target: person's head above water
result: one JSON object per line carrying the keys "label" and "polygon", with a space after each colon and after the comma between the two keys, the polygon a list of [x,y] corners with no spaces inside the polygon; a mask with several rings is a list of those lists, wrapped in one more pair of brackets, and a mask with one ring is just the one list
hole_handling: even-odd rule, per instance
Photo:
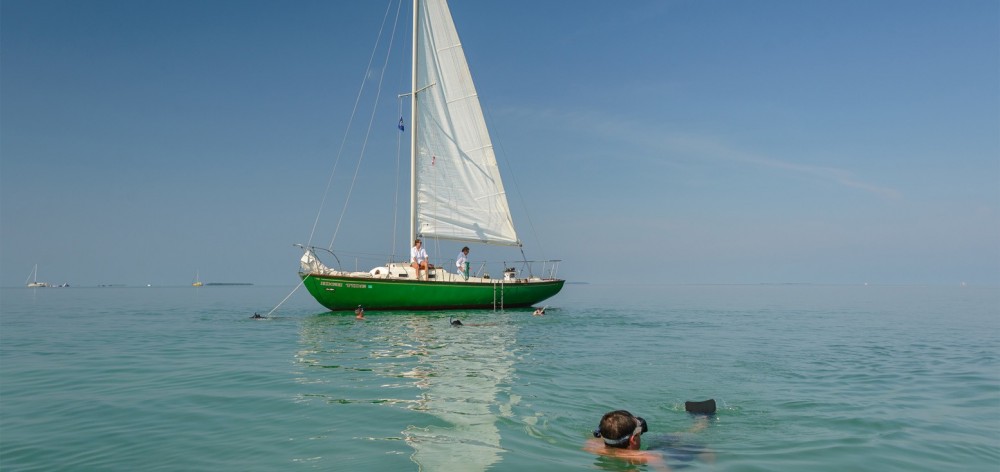
{"label": "person's head above water", "polygon": [[605,446],[626,449],[638,449],[640,445],[640,435],[648,431],[648,426],[645,420],[640,417],[636,417],[626,410],[615,410],[604,415],[601,420],[598,429],[593,432],[595,437],[602,438]]}

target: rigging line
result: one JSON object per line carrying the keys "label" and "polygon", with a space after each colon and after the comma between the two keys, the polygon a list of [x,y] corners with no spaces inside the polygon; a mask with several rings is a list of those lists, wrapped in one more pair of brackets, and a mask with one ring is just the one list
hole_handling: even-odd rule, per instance
{"label": "rigging line", "polygon": [[269,317],[299,289],[304,283],[305,278],[302,278],[297,286],[280,302],[265,315],[265,316]]}
{"label": "rigging line", "polygon": [[355,169],[354,174],[345,199],[344,204],[333,235],[330,242],[329,249],[332,250],[335,241],[338,234],[348,207],[366,151],[375,118],[379,100],[382,92],[382,86],[386,72],[388,61],[391,53],[397,27],[402,1],[397,8],[391,35],[388,43],[388,47],[379,78],[377,90],[368,126]]}
{"label": "rigging line", "polygon": [[[397,133],[396,160],[394,183],[393,218],[392,239],[390,242],[390,257],[387,266],[391,268],[391,262],[396,259],[396,248],[397,248],[399,201],[401,186],[401,171],[403,139],[405,135],[404,128]],[[405,66],[406,62],[405,54],[401,55],[403,66],[399,70],[400,75],[399,79],[399,90],[405,90],[410,87],[409,80],[409,72]],[[398,113],[402,121],[404,99],[401,95],[397,100],[398,106]],[[409,36],[403,35],[403,51],[409,50]],[[413,123],[409,123],[411,133],[415,131],[412,129]],[[403,249],[405,254],[408,245],[405,245]]]}
{"label": "rigging line", "polygon": [[329,176],[325,191],[324,191],[320,206],[309,236],[307,246],[311,246],[317,227],[325,206],[332,184],[332,182],[344,150],[362,96],[364,91],[367,77],[382,38],[386,21],[391,10],[392,0],[389,0],[383,19],[367,67],[365,68],[360,87],[350,116],[349,121],[337,154],[333,168]]}
{"label": "rigging line", "polygon": [[[439,255],[438,259],[439,261],[439,265],[443,266],[444,265],[442,261],[444,261],[443,257],[441,257],[441,241],[437,238],[433,238],[434,244],[434,251]],[[428,254],[428,263],[432,259]]]}
{"label": "rigging line", "polygon": [[[396,254],[395,250],[396,246],[398,226],[398,213],[399,207],[398,205],[400,190],[401,156],[403,132],[402,130],[397,134],[396,159],[396,164],[394,182],[395,180],[394,191],[392,238],[390,242],[390,262],[395,259]],[[402,97],[398,101],[398,112],[402,117],[403,102]]]}
{"label": "rigging line", "polygon": [[529,261],[528,261],[523,249],[523,245],[519,247],[522,257],[523,260],[528,271],[529,278],[533,276],[533,273],[532,266]]}
{"label": "rigging line", "polygon": [[[489,126],[496,138],[494,146],[495,150],[499,149],[507,169],[509,169],[508,176],[509,176],[522,207],[531,233],[539,252],[542,254],[542,259],[545,259],[545,252],[537,235],[528,207],[521,191],[516,177],[517,173],[513,171],[513,167],[504,147],[502,139],[496,125]],[[494,122],[490,108],[484,104],[482,105],[486,113],[489,117],[492,124]],[[512,220],[512,215],[507,217]],[[523,254],[523,243],[521,245]]]}

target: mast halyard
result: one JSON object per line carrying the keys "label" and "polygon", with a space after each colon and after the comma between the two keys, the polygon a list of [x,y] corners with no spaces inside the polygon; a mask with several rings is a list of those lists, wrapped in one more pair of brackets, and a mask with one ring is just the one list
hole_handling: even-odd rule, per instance
{"label": "mast halyard", "polygon": [[411,155],[411,169],[410,222],[410,237],[406,247],[417,238],[417,136],[416,127],[420,125],[417,122],[417,92],[418,86],[417,82],[418,64],[417,58],[418,52],[418,28],[419,0],[413,0],[412,48],[412,53],[411,103],[410,139]]}

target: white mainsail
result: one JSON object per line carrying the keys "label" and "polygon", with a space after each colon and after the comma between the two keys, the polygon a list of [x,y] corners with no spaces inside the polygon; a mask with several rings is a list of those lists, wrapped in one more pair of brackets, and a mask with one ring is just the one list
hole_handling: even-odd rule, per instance
{"label": "white mainsail", "polygon": [[514,227],[491,141],[469,68],[446,0],[419,0],[415,9],[413,124],[414,141],[412,154],[414,179],[413,230],[416,236],[498,245],[520,245]]}

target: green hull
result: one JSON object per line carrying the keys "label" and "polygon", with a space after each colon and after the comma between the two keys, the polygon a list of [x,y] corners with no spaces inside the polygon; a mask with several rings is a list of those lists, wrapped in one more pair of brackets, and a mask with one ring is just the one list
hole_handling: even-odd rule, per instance
{"label": "green hull", "polygon": [[565,281],[556,279],[508,282],[497,280],[486,282],[454,282],[432,281],[392,280],[344,276],[304,275],[303,282],[310,294],[323,306],[333,311],[352,310],[361,304],[367,310],[430,310],[528,307],[556,295],[561,289]]}

